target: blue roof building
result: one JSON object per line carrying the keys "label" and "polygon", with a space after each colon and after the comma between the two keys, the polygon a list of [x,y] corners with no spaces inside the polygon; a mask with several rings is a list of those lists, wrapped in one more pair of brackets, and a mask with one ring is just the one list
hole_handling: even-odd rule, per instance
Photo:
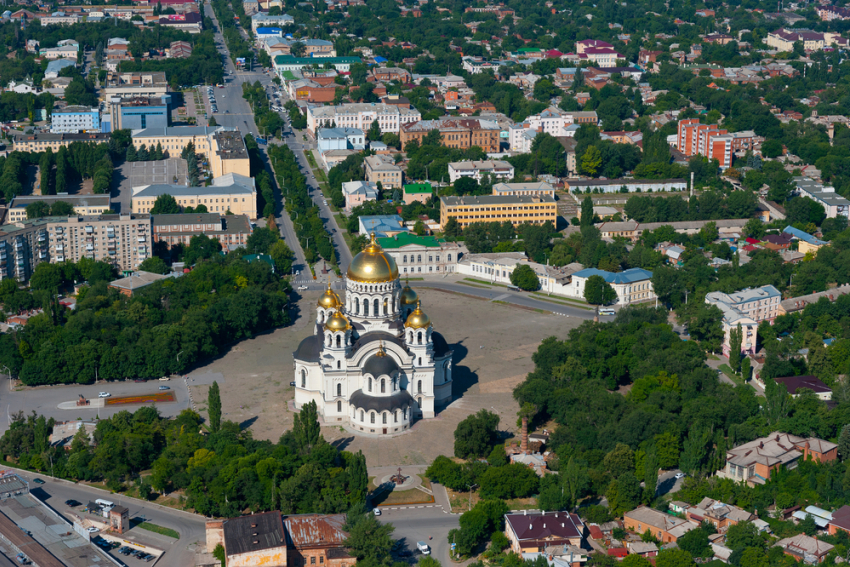
{"label": "blue roof building", "polygon": [[616,273],[592,268],[586,268],[572,274],[571,282],[566,287],[568,295],[578,298],[584,298],[585,287],[588,279],[593,276],[599,276],[612,287],[617,294],[617,305],[624,305],[652,301],[656,299],[651,283],[652,272],[647,270],[635,268]]}
{"label": "blue roof building", "polygon": [[818,247],[828,244],[828,242],[819,239],[801,230],[788,225],[783,231],[784,233],[789,234],[798,240],[804,241],[812,246]]}
{"label": "blue roof building", "polygon": [[282,37],[282,29],[275,27],[258,27],[255,33],[260,38],[269,36],[273,36]]}
{"label": "blue roof building", "polygon": [[393,236],[402,232],[407,232],[407,228],[404,225],[404,221],[400,215],[376,215],[372,216],[359,216],[359,233],[362,235],[368,235],[375,232],[376,237],[384,237]]}

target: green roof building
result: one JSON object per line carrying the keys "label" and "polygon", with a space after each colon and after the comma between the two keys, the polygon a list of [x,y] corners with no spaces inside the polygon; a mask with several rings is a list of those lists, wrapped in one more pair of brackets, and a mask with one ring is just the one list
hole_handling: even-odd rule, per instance
{"label": "green roof building", "polygon": [[401,276],[441,275],[454,272],[458,261],[461,250],[459,244],[430,236],[418,236],[410,232],[404,232],[390,237],[376,238],[378,243],[396,262]]}
{"label": "green roof building", "polygon": [[324,68],[331,66],[338,71],[348,72],[352,64],[361,62],[361,58],[348,56],[344,57],[296,57],[289,55],[279,55],[274,58],[273,66],[276,73],[281,76],[284,71],[299,71],[304,68],[314,66],[318,68]]}
{"label": "green roof building", "polygon": [[405,204],[410,204],[415,201],[426,203],[432,196],[434,192],[433,187],[428,183],[417,183],[413,184],[407,184],[403,186],[403,196]]}

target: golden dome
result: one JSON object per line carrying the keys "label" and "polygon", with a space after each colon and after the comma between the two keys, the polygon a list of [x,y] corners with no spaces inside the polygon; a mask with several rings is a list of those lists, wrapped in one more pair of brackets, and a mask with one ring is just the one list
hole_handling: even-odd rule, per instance
{"label": "golden dome", "polygon": [[318,306],[327,309],[335,309],[341,306],[341,301],[338,295],[331,288],[331,284],[329,280],[327,289],[320,297],[318,301]]}
{"label": "golden dome", "polygon": [[370,243],[359,253],[353,259],[348,269],[347,275],[349,279],[362,283],[377,283],[393,281],[398,278],[398,268],[393,258],[385,253],[375,240],[375,234],[372,233]]}
{"label": "golden dome", "polygon": [[405,327],[417,329],[431,326],[430,317],[421,310],[421,303],[417,301],[417,307],[408,317],[405,323]]}
{"label": "golden dome", "polygon": [[338,311],[335,311],[332,316],[328,318],[324,326],[325,329],[333,332],[340,331],[344,331],[350,328],[350,324],[347,318],[343,314]]}
{"label": "golden dome", "polygon": [[400,300],[401,305],[414,305],[418,303],[418,296],[416,292],[407,284],[406,284],[401,293]]}

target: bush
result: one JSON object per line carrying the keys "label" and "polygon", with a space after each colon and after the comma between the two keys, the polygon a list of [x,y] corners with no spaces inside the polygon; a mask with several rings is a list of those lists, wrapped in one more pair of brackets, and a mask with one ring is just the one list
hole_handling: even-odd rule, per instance
{"label": "bush", "polygon": [[478,413],[468,417],[459,423],[455,431],[454,453],[457,458],[482,458],[488,455],[497,438],[496,429],[499,423],[499,416],[482,408]]}

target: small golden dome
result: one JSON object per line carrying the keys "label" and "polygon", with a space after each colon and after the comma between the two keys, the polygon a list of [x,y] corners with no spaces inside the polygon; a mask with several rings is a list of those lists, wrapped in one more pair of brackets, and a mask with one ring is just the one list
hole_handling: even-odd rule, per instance
{"label": "small golden dome", "polygon": [[344,331],[351,328],[349,321],[343,314],[338,311],[335,311],[332,316],[328,318],[324,326],[325,329],[333,332],[340,331]]}
{"label": "small golden dome", "polygon": [[416,292],[407,284],[406,284],[401,293],[400,297],[400,301],[401,305],[413,305],[417,304],[419,300]]}
{"label": "small golden dome", "polygon": [[430,317],[421,310],[421,302],[417,302],[417,307],[408,317],[405,323],[405,327],[417,329],[431,327]]}
{"label": "small golden dome", "polygon": [[392,257],[384,253],[383,249],[377,243],[373,232],[370,243],[359,253],[355,256],[348,268],[347,275],[349,279],[361,283],[379,283],[392,281],[398,278],[398,269],[396,263]]}
{"label": "small golden dome", "polygon": [[327,289],[320,297],[318,300],[318,306],[327,309],[335,309],[341,306],[342,303],[338,295],[331,288],[331,284],[329,280]]}

